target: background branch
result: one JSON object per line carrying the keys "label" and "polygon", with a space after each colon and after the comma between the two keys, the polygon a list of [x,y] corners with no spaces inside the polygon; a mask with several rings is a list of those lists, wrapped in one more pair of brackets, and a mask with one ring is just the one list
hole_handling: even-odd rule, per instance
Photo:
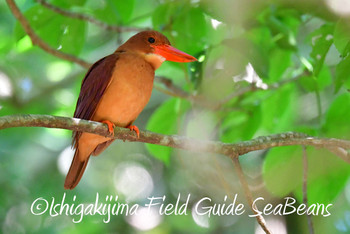
{"label": "background branch", "polygon": [[[291,132],[259,137],[251,140],[230,144],[217,141],[207,141],[174,135],[166,135],[145,131],[140,131],[140,137],[137,138],[136,133],[132,132],[128,129],[116,127],[114,133],[114,138],[124,140],[135,142],[141,142],[165,146],[198,152],[216,153],[225,155],[229,157],[233,155],[242,155],[252,151],[268,149],[273,147],[293,145],[308,145],[327,149],[337,147],[346,150],[350,149],[350,141],[331,138],[322,138],[312,137],[302,133]],[[11,115],[0,117],[0,129],[15,127],[39,127],[58,128],[92,133],[107,137],[111,137],[108,132],[106,125],[98,122],[66,117],[59,117],[48,115]],[[347,153],[347,161],[349,164],[349,153]]]}

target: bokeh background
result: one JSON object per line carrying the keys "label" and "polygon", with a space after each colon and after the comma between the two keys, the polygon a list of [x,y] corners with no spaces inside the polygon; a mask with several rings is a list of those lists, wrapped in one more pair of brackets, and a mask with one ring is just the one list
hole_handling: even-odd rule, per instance
{"label": "bokeh background", "polygon": [[[205,140],[216,140],[230,143],[251,139],[255,137],[289,131],[298,131],[321,137],[350,138],[350,82],[349,78],[350,66],[350,2],[345,0],[269,0],[230,1],[192,0],[169,1],[165,0],[51,0],[46,2],[75,15],[83,14],[109,25],[119,26],[117,31],[82,20],[62,15],[33,0],[15,0],[36,33],[53,48],[68,53],[92,63],[111,53],[133,34],[146,28],[152,28],[165,34],[175,47],[197,57],[199,62],[188,64],[164,63],[155,74],[171,80],[178,89],[172,89],[157,81],[150,102],[135,123],[139,128],[165,134],[177,134]],[[237,193],[237,202],[247,204],[231,160],[221,155],[201,154],[145,144],[116,141],[100,156],[91,160],[79,186],[74,191],[65,191],[62,186],[71,161],[71,131],[40,128],[13,128],[0,131],[0,224],[2,233],[263,233],[254,218],[248,217],[250,210],[239,216],[199,216],[190,210],[202,197],[211,197],[211,205],[222,203],[226,194],[230,202]],[[55,57],[34,45],[11,13],[5,1],[0,1],[0,115],[21,114],[46,114],[69,117],[73,115],[82,80],[86,70],[78,65]],[[309,164],[308,203],[332,203],[330,217],[312,216],[316,233],[350,233],[350,166],[331,152],[307,147],[307,155]],[[298,206],[302,201],[303,152],[299,145],[249,153],[239,158],[254,197],[263,197],[266,203],[282,204],[286,196],[296,197]],[[121,203],[144,204],[150,196],[166,196],[166,203],[175,203],[180,193],[182,203],[191,194],[187,215],[160,216],[157,212],[142,212],[137,216],[113,216],[108,224],[103,223],[101,216],[85,216],[81,223],[74,224],[71,216],[63,215],[52,217],[47,213],[40,216],[32,215],[30,209],[34,200],[40,197],[60,203],[65,192],[67,204],[76,196],[77,203],[93,203],[98,192],[102,203],[107,195],[118,196]],[[294,214],[286,216],[266,216],[267,226],[277,233],[308,233],[307,217]]]}

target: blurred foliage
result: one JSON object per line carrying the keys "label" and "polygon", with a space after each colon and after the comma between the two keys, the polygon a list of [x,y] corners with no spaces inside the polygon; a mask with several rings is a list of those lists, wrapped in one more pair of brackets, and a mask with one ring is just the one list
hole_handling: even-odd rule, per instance
{"label": "blurred foliage", "polygon": [[[340,6],[337,0],[318,1],[256,0],[241,1],[137,0],[114,1],[110,0],[49,0],[51,4],[72,12],[86,14],[106,23],[126,27],[153,28],[165,34],[175,47],[197,57],[199,61],[191,64],[164,63],[156,74],[168,77],[175,84],[197,98],[187,99],[169,96],[155,89],[148,105],[135,123],[141,128],[165,134],[178,134],[203,139],[236,142],[259,136],[289,131],[300,131],[317,136],[350,139],[350,78],[350,36],[349,5]],[[97,232],[120,233],[254,233],[257,227],[255,219],[248,217],[249,210],[242,216],[196,217],[190,214],[182,216],[143,217],[147,223],[120,215],[112,217],[108,224],[104,224],[99,216],[86,216],[80,224],[74,224],[68,216],[35,216],[30,213],[31,202],[40,197],[61,202],[63,194],[67,193],[66,201],[71,203],[74,194],[81,203],[93,202],[98,191],[103,203],[105,195],[119,195],[119,202],[144,204],[149,196],[167,196],[167,203],[175,203],[179,193],[183,201],[191,193],[190,207],[206,195],[212,199],[212,203],[222,203],[225,195],[231,200],[238,193],[238,202],[245,203],[245,198],[230,160],[219,155],[191,153],[159,146],[118,142],[110,146],[101,157],[92,160],[79,186],[74,191],[63,191],[63,183],[71,155],[69,149],[71,132],[63,130],[21,128],[0,130],[0,225],[3,233],[93,233]],[[24,113],[72,116],[83,75],[86,71],[77,65],[57,58],[34,46],[6,5],[5,1],[0,1],[0,115]],[[16,2],[37,34],[52,47],[92,62],[111,53],[134,33],[118,33],[100,28],[94,24],[60,15],[32,0]],[[310,203],[332,203],[331,216],[326,218],[321,216],[313,217],[316,233],[341,233],[350,232],[349,214],[350,210],[350,166],[330,152],[307,147],[309,167],[308,198]],[[303,152],[301,146],[287,146],[249,154],[240,158],[255,197],[264,197],[266,203],[281,204],[285,196],[294,196],[300,205],[302,201]],[[292,216],[283,217],[273,216],[266,217],[268,222],[278,220],[289,233],[307,233],[307,221],[305,216]]]}

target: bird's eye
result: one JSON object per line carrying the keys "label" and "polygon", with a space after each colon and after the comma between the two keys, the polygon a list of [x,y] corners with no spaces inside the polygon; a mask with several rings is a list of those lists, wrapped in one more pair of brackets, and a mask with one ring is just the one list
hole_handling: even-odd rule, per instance
{"label": "bird's eye", "polygon": [[153,37],[149,37],[148,40],[148,42],[153,43],[155,42],[155,39]]}

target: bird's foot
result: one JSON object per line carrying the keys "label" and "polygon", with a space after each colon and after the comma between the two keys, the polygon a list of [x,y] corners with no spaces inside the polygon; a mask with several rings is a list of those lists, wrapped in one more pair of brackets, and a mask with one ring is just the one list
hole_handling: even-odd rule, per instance
{"label": "bird's foot", "polygon": [[107,124],[109,133],[113,136],[114,136],[114,130],[115,124],[108,120],[105,120],[100,122],[103,123]]}
{"label": "bird's foot", "polygon": [[130,125],[126,128],[128,128],[132,131],[135,131],[137,135],[138,139],[140,137],[140,133],[138,127],[134,125]]}

